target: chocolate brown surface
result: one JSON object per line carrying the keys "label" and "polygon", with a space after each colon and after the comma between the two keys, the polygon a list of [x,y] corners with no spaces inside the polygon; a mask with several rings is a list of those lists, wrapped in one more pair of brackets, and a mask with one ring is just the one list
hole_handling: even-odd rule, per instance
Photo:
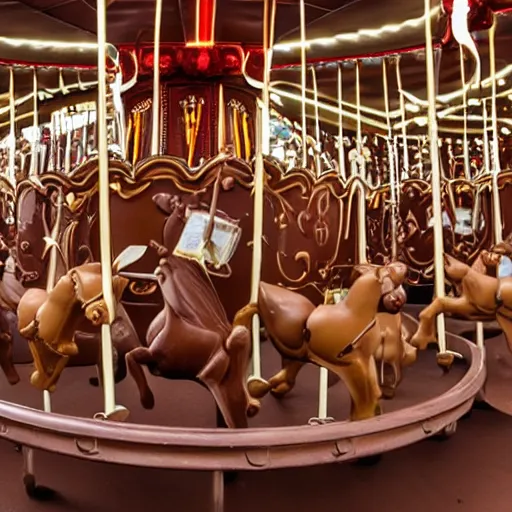
{"label": "chocolate brown surface", "polygon": [[[445,263],[444,268],[446,277],[454,286],[456,297],[438,297],[419,314],[419,326],[412,338],[410,343],[423,350],[428,343],[436,341],[436,334],[435,319],[439,314],[444,313],[468,320],[482,320],[487,321],[495,319],[502,329],[510,347],[512,347],[512,321],[509,316],[512,309],[512,278],[508,277],[498,279],[490,275],[482,273],[482,267],[485,271],[485,264],[477,261],[472,268],[445,253],[444,258]],[[488,264],[492,263],[492,259],[486,252],[482,252],[480,256],[484,262]]]}
{"label": "chocolate brown surface", "polygon": [[154,398],[141,365],[145,365],[153,375],[171,379],[185,379],[198,381],[209,389],[215,399],[227,425],[232,428],[242,428],[247,426],[247,416],[253,416],[259,411],[259,401],[250,398],[247,390],[246,379],[250,361],[251,341],[249,329],[235,320],[231,327],[224,309],[205,269],[196,261],[182,258],[172,254],[184,226],[187,205],[181,202],[178,196],[160,193],[153,197],[153,201],[167,217],[163,230],[163,245],[153,242],[161,259],[155,271],[164,301],[163,308],[150,324],[145,341],[147,345],[130,351],[126,356],[128,368],[139,389],[142,405],[146,408],[154,407]]}
{"label": "chocolate brown surface", "polygon": [[[507,511],[502,502],[509,487],[499,485],[499,476],[509,470],[505,459],[501,460],[502,448],[497,440],[505,443],[509,420],[493,412],[475,412],[470,420],[460,423],[457,434],[447,443],[426,442],[386,454],[379,465],[369,468],[335,464],[323,467],[275,471],[251,474],[241,473],[237,481],[226,489],[226,511],[253,510],[279,510],[292,504],[295,510],[309,510],[312,505],[333,506],[343,495],[351,505],[363,511],[373,512],[376,506],[392,512],[405,510],[414,505],[415,510],[430,512],[434,504],[442,511],[450,512],[461,499],[469,512],[481,512],[488,503],[497,512]],[[4,463],[0,469],[0,477],[5,486],[1,507],[18,512],[66,510],[87,510],[110,511],[121,507],[125,510],[138,510],[143,506],[159,508],[163,497],[172,492],[174,505],[193,512],[208,510],[211,502],[211,475],[206,473],[162,471],[93,463],[37,452],[35,460],[40,483],[58,490],[62,497],[57,502],[37,503],[27,499],[21,483],[21,457],[10,444],[1,442],[0,447]],[[134,384],[129,379],[118,386],[117,401],[132,410],[130,421],[162,425],[214,427],[216,423],[215,405],[209,393],[194,383],[149,377],[159,406],[151,411],[141,410]],[[441,394],[456,383],[464,371],[464,365],[455,365],[450,373],[443,375],[435,363],[435,352],[420,352],[418,363],[408,370],[394,400],[384,403],[384,412],[403,408]],[[308,365],[293,392],[283,400],[268,399],[260,415],[250,421],[251,426],[268,426],[304,424],[308,418],[317,414],[318,370]],[[54,411],[88,417],[101,408],[102,400],[101,391],[94,392],[86,383],[92,369],[65,369],[58,392],[53,397]],[[0,380],[1,398],[35,407],[41,407],[42,395],[28,385],[29,367],[19,366],[23,382],[15,388]],[[340,382],[329,391],[329,414],[339,418],[347,417],[350,405],[346,388]],[[281,362],[271,344],[264,344],[262,348],[265,372],[277,371]],[[310,482],[317,479],[318,493],[304,492],[296,488],[298,482]],[[475,474],[473,466],[477,463],[494,477],[491,484]],[[427,477],[444,489],[443,496],[425,489],[424,482]],[[368,479],[375,481],[380,494],[378,499],[367,493]],[[490,486],[502,496],[487,495]],[[428,505],[418,500],[418,496],[428,498]],[[271,489],[262,496],[261,485]],[[340,477],[345,483],[341,492],[339,487]],[[394,494],[401,490],[400,499]]]}
{"label": "chocolate brown surface", "polygon": [[285,288],[261,282],[259,292],[258,303],[253,305],[252,315],[257,312],[273,344],[283,359],[282,370],[267,381],[262,379],[253,379],[248,383],[252,397],[260,398],[271,391],[276,396],[283,397],[293,389],[298,374],[306,362],[310,362],[328,369],[339,376],[345,383],[350,393],[352,402],[350,420],[366,419],[380,413],[379,401],[381,393],[374,356],[382,341],[382,330],[375,320],[380,307],[387,313],[398,313],[406,299],[402,286],[407,273],[407,267],[400,263],[393,263],[383,267],[359,264],[356,268],[360,275],[351,286],[345,298],[336,304],[326,304],[316,307],[306,298]]}

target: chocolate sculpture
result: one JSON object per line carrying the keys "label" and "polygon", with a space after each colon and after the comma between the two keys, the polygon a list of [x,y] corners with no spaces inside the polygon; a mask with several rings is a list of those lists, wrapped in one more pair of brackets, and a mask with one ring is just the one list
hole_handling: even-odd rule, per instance
{"label": "chocolate sculpture", "polygon": [[[498,279],[492,275],[493,267],[499,263],[499,254],[483,251],[473,268],[445,253],[444,260],[444,269],[446,277],[454,286],[456,296],[437,298],[420,313],[418,329],[411,340],[411,344],[421,349],[425,349],[428,344],[436,341],[435,319],[439,314],[444,313],[470,320],[481,321],[496,320],[502,329],[511,350],[512,346],[512,277]],[[491,275],[484,272],[489,271]]]}
{"label": "chocolate sculpture", "polygon": [[[383,398],[393,398],[397,387],[400,383],[402,379],[402,369],[414,363],[417,357],[416,348],[410,345],[409,341],[413,333],[410,328],[411,320],[415,329],[416,323],[406,316],[402,315],[383,313],[378,313],[376,319],[381,338],[381,342],[374,355],[377,365],[379,381]],[[326,291],[326,297],[325,304],[335,304],[339,302],[336,298],[337,293],[340,297],[345,290],[336,289]]]}
{"label": "chocolate sculpture", "polygon": [[[101,274],[101,265],[97,263],[88,263],[72,269],[59,279],[56,285],[50,292],[35,288],[29,289],[20,300],[18,307],[18,323],[20,334],[28,340],[30,350],[34,359],[35,370],[31,377],[31,384],[42,390],[54,391],[59,378],[70,357],[77,356],[79,351],[75,338],[80,322],[86,319],[96,328],[107,321],[108,317],[102,289]],[[140,258],[146,249],[128,247],[113,264],[113,291],[118,302],[129,280],[116,274],[123,268]]]}
{"label": "chocolate sculpture", "polygon": [[323,305],[316,307],[305,297],[289,290],[261,282],[258,303],[249,305],[244,315],[246,325],[250,325],[251,314],[258,313],[273,344],[283,358],[283,369],[267,381],[260,379],[250,379],[249,390],[253,397],[260,398],[270,391],[277,396],[283,396],[294,387],[297,375],[302,367],[309,362],[325,367],[339,376],[348,387],[352,402],[350,418],[354,420],[369,418],[379,413],[379,399],[381,395],[376,370],[374,355],[381,341],[381,334],[376,322],[376,316],[380,309],[396,315],[407,300],[402,285],[407,275],[407,267],[400,263],[392,263],[386,266],[359,265],[355,267],[361,276],[357,278],[344,299],[335,305]]}
{"label": "chocolate sculpture", "polygon": [[224,309],[204,267],[193,259],[186,259],[172,254],[185,225],[186,206],[177,197],[166,194],[157,194],[153,199],[157,206],[169,216],[164,224],[163,246],[155,242],[151,244],[162,258],[155,273],[164,298],[164,308],[152,322],[147,333],[147,347],[138,347],[126,355],[129,370],[139,389],[143,408],[153,408],[154,398],[140,364],[147,365],[151,373],[169,379],[186,379],[200,382],[210,390],[229,428],[247,428],[247,417],[253,416],[259,411],[260,403],[250,397],[246,385],[246,377],[249,365],[251,342],[249,329],[242,325],[243,313],[237,315],[231,327]]}
{"label": "chocolate sculpture", "polygon": [[397,387],[401,382],[403,368],[409,366],[415,362],[417,358],[417,350],[408,341],[412,334],[407,327],[407,322],[404,322],[402,315],[393,315],[385,313],[379,313],[377,316],[377,324],[381,334],[381,343],[374,355],[379,373],[379,380],[382,393],[384,398],[393,398]]}

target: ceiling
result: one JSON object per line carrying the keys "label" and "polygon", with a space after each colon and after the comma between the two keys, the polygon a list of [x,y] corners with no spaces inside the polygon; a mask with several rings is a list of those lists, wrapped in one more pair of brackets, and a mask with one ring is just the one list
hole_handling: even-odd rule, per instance
{"label": "ceiling", "polygon": [[[414,50],[401,56],[401,73],[404,89],[421,99],[425,99],[425,63],[422,51],[424,43],[424,24],[410,22],[422,18],[424,0],[309,0],[305,7],[307,39],[339,37],[328,43],[312,44],[307,51],[308,63],[315,63],[319,95],[328,102],[336,103],[337,89],[337,65],[328,61],[391,54],[406,50]],[[94,81],[96,64],[96,0],[2,0],[0,22],[0,61],[8,65],[11,61],[73,66],[62,73],[65,84],[76,84],[79,78],[83,81]],[[299,0],[278,0],[275,23],[275,42],[279,45],[274,52],[272,78],[274,89],[300,95],[299,48],[283,50],[283,46],[300,40]],[[215,38],[216,42],[261,45],[263,28],[263,2],[259,0],[217,0],[215,23]],[[151,42],[153,38],[155,5],[154,0],[110,0],[107,12],[107,36],[110,43],[116,45],[139,42]],[[206,0],[163,0],[162,29],[162,42],[185,42],[194,39],[197,4]],[[365,58],[361,71],[361,103],[365,106],[384,110],[381,60]],[[451,92],[461,87],[459,51],[457,47],[444,44],[439,75],[439,93]],[[497,70],[512,63],[508,46],[512,43],[512,15],[501,15],[497,30]],[[449,28],[448,17],[442,14],[438,0],[431,0],[431,6],[439,10],[432,20],[434,44],[440,46]],[[343,100],[356,104],[355,72],[353,65],[346,64],[343,70]],[[41,88],[58,90],[60,77],[58,70],[40,68],[38,78]],[[30,92],[32,87],[32,70],[16,70],[15,89],[17,97]],[[476,34],[484,78],[489,75],[487,31]],[[398,96],[394,62],[390,62],[388,75],[391,109],[398,109]],[[8,68],[0,68],[0,108],[6,105],[9,77]],[[503,11],[512,8],[512,0],[482,0],[489,11]],[[300,103],[280,95],[284,111],[292,117],[300,113]],[[25,39],[47,41],[57,40],[66,44],[41,46],[26,43]],[[319,115],[328,123],[337,124],[337,114],[323,110]],[[466,59],[466,76],[471,75],[475,65],[472,59]],[[308,88],[312,90],[312,75],[308,70]],[[308,116],[314,116],[313,109],[308,107]],[[372,31],[389,26],[375,35]]]}

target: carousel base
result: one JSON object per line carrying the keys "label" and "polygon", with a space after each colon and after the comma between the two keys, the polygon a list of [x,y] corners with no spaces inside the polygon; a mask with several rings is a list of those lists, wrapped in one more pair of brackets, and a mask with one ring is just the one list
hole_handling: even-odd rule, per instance
{"label": "carousel base", "polygon": [[[508,385],[512,380],[512,353],[502,332],[500,327],[496,321],[483,322],[485,346],[485,358],[487,377],[484,385],[477,398],[478,402],[485,403],[494,409],[512,416],[512,386]],[[476,342],[476,322],[446,317],[446,328],[449,332]],[[411,316],[416,317],[425,306],[413,305],[407,305],[405,309]]]}
{"label": "carousel base", "polygon": [[[387,454],[377,466],[361,467],[347,464],[288,469],[264,472],[240,473],[237,481],[225,488],[225,512],[310,512],[314,510],[337,510],[341,508],[361,512],[433,512],[509,512],[512,495],[509,476],[512,472],[512,458],[504,456],[504,447],[509,445],[512,419],[495,411],[475,410],[469,420],[461,421],[456,435],[444,444],[428,440]],[[11,443],[0,442],[0,475],[1,489],[0,512],[135,512],[166,509],[181,512],[212,512],[212,479],[209,473],[138,468],[97,463],[36,451],[35,458],[41,483],[60,491],[52,502],[40,503],[28,499],[20,482],[21,456],[13,448]]]}
{"label": "carousel base", "polygon": [[[365,459],[375,463],[375,456],[439,434],[444,438],[454,434],[458,419],[470,411],[474,398],[483,385],[485,373],[481,352],[471,343],[450,334],[449,339],[454,350],[463,354],[466,360],[456,363],[447,374],[436,365],[436,350],[420,352],[417,363],[407,370],[393,400],[383,401],[384,415],[360,422],[347,422],[350,404],[348,393],[341,382],[335,382],[328,391],[329,413],[337,422],[309,427],[308,420],[317,416],[319,369],[312,366],[306,367],[299,376],[296,388],[284,399],[265,398],[259,415],[251,421],[249,430],[232,431],[216,429],[217,412],[210,394],[195,383],[150,378],[150,383],[155,394],[156,406],[151,412],[140,408],[136,387],[129,378],[117,386],[117,402],[131,410],[129,421],[123,424],[89,419],[102,408],[102,391],[89,385],[89,378],[95,374],[92,368],[66,369],[52,398],[53,415],[37,411],[42,405],[42,395],[28,385],[31,366],[18,365],[22,381],[13,388],[3,381],[0,385],[0,438],[25,446],[23,451],[36,457],[24,477],[27,494],[36,499],[52,498],[49,488],[54,488],[70,502],[75,499],[69,487],[67,465],[87,464],[90,472],[102,471],[107,475],[127,474],[128,469],[119,465],[146,467],[140,475],[156,474],[154,468],[182,469],[207,471],[216,512],[225,511],[223,471],[238,470],[256,471],[327,464]],[[279,358],[270,344],[266,342],[261,349],[265,375],[279,370]],[[68,510],[114,510],[102,507],[106,497],[93,493],[86,508],[64,507]],[[18,474],[20,488],[23,473],[14,469],[22,465],[23,457],[17,453],[18,465],[9,465],[10,474]],[[25,447],[39,448],[55,454],[42,455]],[[145,485],[133,483],[127,487],[139,487],[141,494],[146,495]],[[69,455],[85,462],[71,461],[61,455]],[[133,510],[128,506],[115,505],[115,509]],[[41,460],[55,464],[49,470]],[[56,479],[51,482],[46,477],[51,473]],[[194,510],[184,505],[177,510]],[[235,486],[246,477],[241,474]],[[117,494],[125,492],[118,487]],[[117,463],[118,467],[104,463]],[[203,507],[196,510],[211,510]]]}

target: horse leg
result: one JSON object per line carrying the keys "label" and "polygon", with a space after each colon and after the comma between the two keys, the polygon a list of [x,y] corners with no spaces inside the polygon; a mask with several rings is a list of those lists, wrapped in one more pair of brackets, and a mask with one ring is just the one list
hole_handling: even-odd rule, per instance
{"label": "horse leg", "polygon": [[373,417],[381,413],[379,402],[381,396],[381,392],[377,377],[377,372],[374,359],[371,357],[365,357],[359,354],[353,356],[350,361],[346,361],[344,366],[330,366],[330,369],[339,375],[347,387],[351,398],[351,409],[350,418],[352,421],[361,420]]}
{"label": "horse leg", "polygon": [[154,406],[154,396],[150,388],[144,371],[141,365],[147,365],[156,362],[149,348],[143,347],[137,347],[126,354],[125,358],[127,367],[139,390],[141,404],[146,409],[152,409]]}
{"label": "horse leg", "polygon": [[284,397],[288,392],[292,390],[295,385],[297,376],[298,374],[305,364],[304,362],[282,357],[282,370],[272,377],[268,381],[271,388],[271,392],[275,397],[280,398]]}
{"label": "horse leg", "polygon": [[473,306],[467,301],[465,297],[438,297],[419,314],[419,325],[417,331],[412,337],[410,343],[415,347],[421,350],[426,349],[427,345],[432,342],[437,342],[436,337],[435,320],[438,315],[442,313],[448,312],[452,314],[463,316],[463,317],[475,312]]}
{"label": "horse leg", "polygon": [[260,401],[250,397],[246,383],[246,376],[250,360],[251,344],[250,331],[244,326],[235,326],[224,345],[224,349],[229,359],[227,368],[224,376],[219,382],[215,379],[209,379],[202,375],[202,380],[207,385],[214,397],[227,426],[231,428],[244,428],[248,427],[247,417],[254,417],[260,409]]}
{"label": "horse leg", "polygon": [[8,332],[4,332],[0,334],[0,365],[10,385],[16,385],[20,380],[19,375],[13,363],[13,348],[12,337]]}

